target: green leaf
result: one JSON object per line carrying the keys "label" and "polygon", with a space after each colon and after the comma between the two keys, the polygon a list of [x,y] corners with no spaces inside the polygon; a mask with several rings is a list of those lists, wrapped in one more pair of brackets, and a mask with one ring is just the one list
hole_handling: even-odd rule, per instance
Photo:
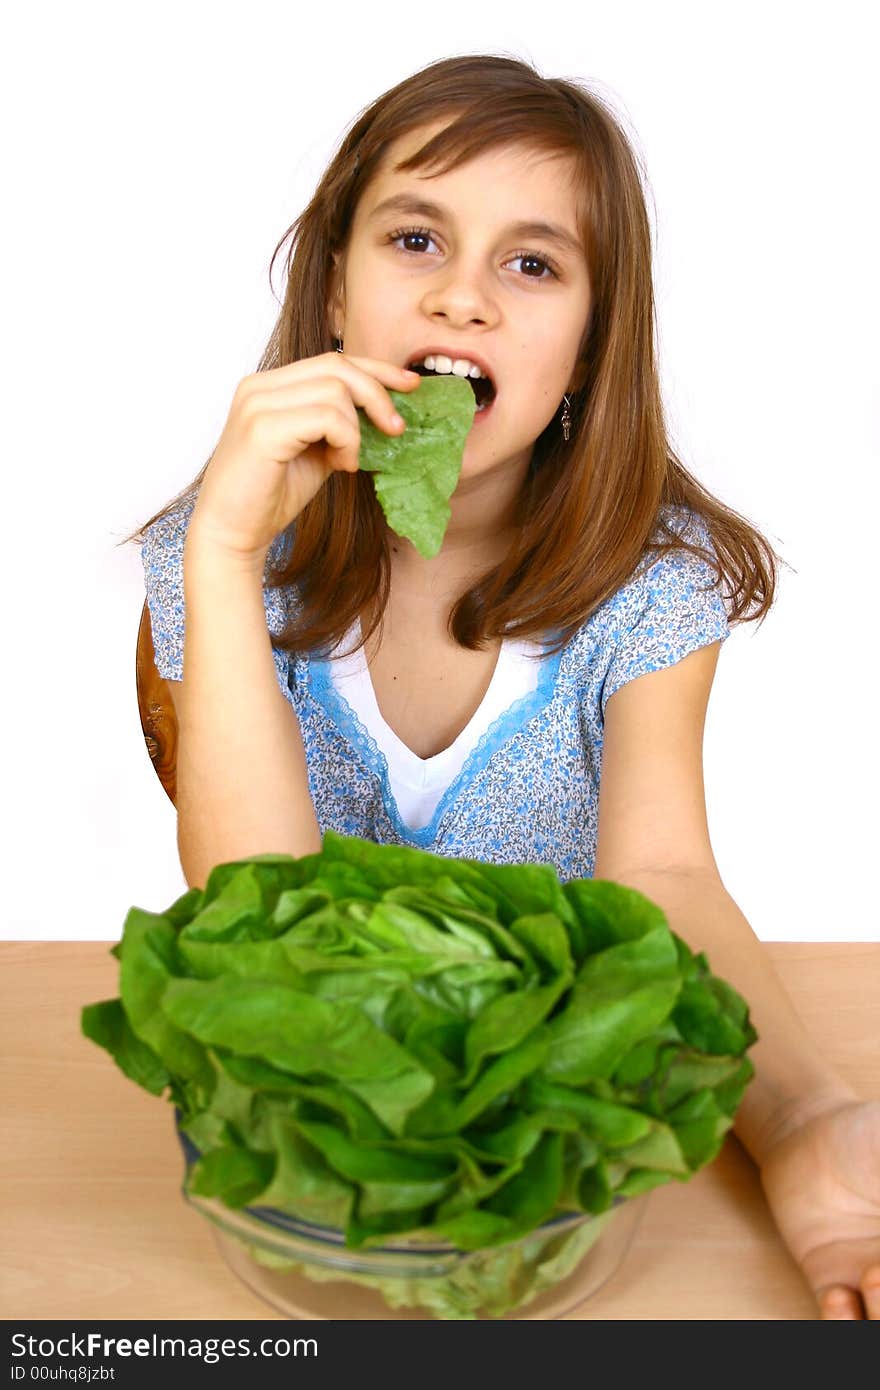
{"label": "green leaf", "polygon": [[231,974],[240,978],[275,980],[298,988],[302,983],[302,973],[283,939],[222,941],[191,939],[182,933],[178,939],[178,949],[182,961],[193,976],[202,979],[214,979]]}
{"label": "green leaf", "polygon": [[719,1108],[729,1117],[733,1117],[740,1104],[746,1087],[755,1074],[754,1066],[748,1057],[742,1057],[738,1070],[714,1086],[714,1095]]}
{"label": "green leaf", "polygon": [[636,940],[669,924],[662,909],[638,891],[611,881],[575,879],[565,884],[563,890],[566,898],[572,907],[580,929],[582,944],[578,957],[588,956],[625,941]]}
{"label": "green leaf", "polygon": [[496,1099],[517,1087],[523,1079],[537,1070],[546,1059],[550,1041],[547,1025],[537,1030],[489,1065],[473,1086],[460,1101],[455,1112],[455,1128],[460,1131],[469,1125]]}
{"label": "green leaf", "polygon": [[213,1081],[213,1072],[203,1047],[171,1022],[162,1011],[162,1002],[174,972],[178,967],[175,930],[166,918],[131,908],[125,921],[120,968],[120,988],[122,1004],[132,1031],[156,1053],[171,1073],[201,1084],[210,1091]]}
{"label": "green leaf", "polygon": [[666,1021],[682,987],[677,972],[677,956],[670,931],[661,926],[632,941],[605,949],[583,962],[566,1007],[547,1024],[551,1038],[551,1051],[544,1069],[547,1077],[573,1084],[611,1075],[629,1049]]}
{"label": "green leaf", "polygon": [[[466,906],[450,904],[439,895],[438,888],[455,887],[451,880],[433,885],[430,891],[406,886],[385,890],[382,906],[387,911],[409,907],[424,927],[433,932],[433,940],[440,940],[439,950],[444,954],[457,954],[494,960],[497,954],[490,932],[494,932],[495,924]],[[427,944],[431,937],[420,938]],[[429,926],[433,918],[437,926]]]}
{"label": "green leaf", "polygon": [[382,901],[376,903],[362,931],[385,950],[402,949],[457,960],[470,961],[488,959],[496,963],[495,952],[480,933],[460,930],[454,934],[437,929],[419,912],[395,900],[392,893],[387,893]]}
{"label": "green leaf", "polygon": [[527,1085],[525,1095],[528,1103],[552,1111],[559,1111],[578,1117],[587,1133],[604,1145],[614,1148],[633,1144],[648,1135],[652,1127],[651,1117],[622,1105],[595,1097],[584,1091],[550,1083],[536,1076]]}
{"label": "green leaf", "polygon": [[618,1063],[613,1076],[614,1086],[624,1091],[639,1087],[657,1074],[662,1064],[661,1057],[664,1049],[671,1044],[675,1052],[683,1039],[672,1021],[668,1019],[648,1036],[635,1043]]}
{"label": "green leaf", "polygon": [[274,1170],[270,1182],[251,1198],[251,1205],[282,1211],[302,1220],[342,1230],[346,1228],[355,1201],[355,1186],[338,1177],[315,1148],[298,1134],[295,1118],[288,1115],[278,1106],[269,1107],[264,1128],[266,1139],[271,1143],[275,1158]]}
{"label": "green leaf", "polygon": [[355,1142],[333,1124],[309,1122],[297,1119],[297,1130],[319,1149],[329,1164],[344,1178],[357,1183],[383,1182],[406,1184],[420,1183],[443,1186],[454,1173],[456,1165],[446,1160],[396,1150],[392,1145],[363,1145]]}
{"label": "green leaf", "polygon": [[505,993],[512,983],[518,982],[519,971],[510,961],[485,961],[454,962],[419,979],[414,986],[420,998],[436,1007],[450,1011],[456,1017],[463,1020],[473,1019],[494,999]]}
{"label": "green leaf", "polygon": [[518,1044],[544,1020],[566,987],[566,980],[562,979],[552,984],[530,990],[520,990],[504,994],[487,1003],[475,1018],[468,1031],[466,1043],[466,1074],[463,1080],[466,1086],[472,1085],[483,1062],[489,1055],[507,1052]]}
{"label": "green leaf", "polygon": [[661,1185],[668,1181],[668,1174],[660,1169],[640,1168],[633,1168],[616,1188],[615,1197],[635,1197]]}
{"label": "green leaf", "polygon": [[655,1090],[659,1102],[667,1111],[676,1106],[678,1102],[695,1091],[708,1087],[713,1087],[737,1077],[740,1072],[740,1059],[736,1057],[705,1056],[692,1049],[681,1049],[661,1080],[656,1083]]}
{"label": "green leaf", "polygon": [[611,1208],[614,1198],[606,1164],[601,1160],[582,1173],[579,1186],[579,1197],[583,1210],[596,1214],[604,1213]]}
{"label": "green leaf", "polygon": [[513,916],[508,919],[510,926],[517,918],[547,914],[553,915],[567,927],[575,922],[576,915],[569,903],[568,896],[552,867],[546,864],[481,864],[479,868],[487,884],[492,883],[496,892],[503,891],[511,905]]}
{"label": "green leaf", "polygon": [[634,1167],[656,1169],[678,1176],[690,1176],[690,1168],[680,1145],[678,1128],[674,1131],[668,1126],[652,1120],[650,1132],[634,1143],[626,1146],[615,1152],[615,1158]]}
{"label": "green leaf", "polygon": [[151,1093],[160,1095],[170,1082],[172,1077],[159,1056],[133,1032],[120,1001],[115,999],[83,1007],[81,1014],[81,1028],[84,1035],[108,1051],[124,1074]]}
{"label": "green leaf", "polygon": [[[313,880],[319,861],[318,854],[297,859],[285,854],[266,853],[215,866],[209,874],[201,901],[186,920],[195,920],[219,897],[225,894],[229,885],[243,876],[256,886],[262,898],[267,920],[280,893],[286,889],[297,888]],[[265,921],[260,928],[266,936],[274,933]],[[233,888],[230,904],[234,906],[235,892]]]}
{"label": "green leaf", "polygon": [[308,1102],[312,1108],[321,1111],[328,1111],[342,1121],[351,1135],[361,1141],[388,1140],[390,1132],[358,1097],[343,1088],[300,1080],[258,1059],[223,1053],[217,1057],[224,1070],[233,1078],[256,1093],[276,1099],[287,1097]]}
{"label": "green leaf", "polygon": [[410,541],[426,559],[438,554],[451,513],[449,502],[460,475],[466,440],[476,412],[476,397],[465,379],[451,375],[425,378],[413,392],[388,392],[395,407],[407,426],[399,436],[390,436],[376,426],[362,408],[358,408],[361,441],[359,467],[373,473],[375,492],[390,528]]}
{"label": "green leaf", "polygon": [[733,1016],[727,1010],[733,1003],[734,1009],[739,1001],[730,999],[732,993],[718,989],[719,982],[711,977],[702,981],[692,980],[684,982],[672,1018],[686,1042],[710,1054],[727,1055],[740,1053],[747,1044],[747,1026],[745,1018]]}
{"label": "green leaf", "polygon": [[[266,917],[266,902],[259,867],[256,863],[247,862],[240,865],[237,870],[219,889],[214,897],[183,926],[180,935],[182,941],[228,942],[250,940],[252,932]],[[220,883],[218,876],[213,879],[215,887]]]}
{"label": "green leaf", "polygon": [[240,1143],[228,1121],[210,1111],[202,1111],[179,1125],[181,1130],[201,1152],[217,1149]]}
{"label": "green leaf", "polygon": [[481,1250],[513,1240],[516,1236],[516,1227],[512,1219],[504,1215],[477,1208],[435,1224],[432,1230],[462,1250]]}
{"label": "green leaf", "polygon": [[274,1161],[271,1155],[252,1151],[236,1146],[225,1146],[202,1155],[188,1175],[188,1190],[193,1194],[218,1198],[231,1208],[240,1208],[251,1202],[267,1186],[274,1168]]}
{"label": "green leaf", "polygon": [[430,1229],[438,1232],[445,1223],[465,1215],[477,1208],[521,1170],[524,1159],[540,1138],[540,1130],[526,1153],[487,1173],[468,1155],[462,1155],[459,1172],[459,1180],[453,1191],[434,1210],[434,1218]]}
{"label": "green leaf", "polygon": [[526,1160],[520,1172],[488,1199],[484,1206],[484,1210],[507,1217],[512,1223],[517,1234],[524,1233],[539,1225],[550,1217],[556,1208],[563,1182],[563,1137],[559,1132],[546,1133]]}
{"label": "green leaf", "polygon": [[510,932],[526,946],[532,957],[540,963],[545,973],[553,977],[562,977],[566,984],[570,983],[574,969],[569,936],[563,923],[554,911],[522,916],[511,923]]}
{"label": "green leaf", "polygon": [[297,1128],[300,1134],[317,1148],[333,1171],[343,1178],[356,1184],[358,1189],[357,1214],[363,1220],[389,1213],[420,1211],[430,1204],[441,1200],[450,1190],[457,1165],[446,1160],[402,1152],[387,1147],[363,1146],[353,1142],[333,1125],[307,1122],[297,1119]]}
{"label": "green leaf", "polygon": [[176,929],[180,928],[192,919],[199,912],[204,896],[203,891],[197,888],[192,888],[175,901],[173,905],[162,915]]}
{"label": "green leaf", "polygon": [[[485,874],[486,866],[474,860],[452,859],[410,846],[379,845],[354,836],[344,836],[327,829],[322,839],[322,862],[324,866],[342,863],[359,868],[379,892],[405,886],[435,887],[438,897],[444,896],[444,887],[451,878],[461,890],[474,897],[477,908],[496,882]],[[496,885],[493,896],[502,908],[507,904],[507,922],[518,915],[503,892]]]}
{"label": "green leaf", "polygon": [[401,1133],[407,1116],[434,1088],[434,1077],[411,1059],[402,1047],[375,1027],[362,1011],[343,1002],[332,1006],[304,992],[260,981],[226,978],[210,981],[178,980],[171,983],[163,996],[162,1009],[171,1022],[204,1043],[264,1060],[301,1077],[322,1076],[341,1082],[357,1094],[394,1133]]}
{"label": "green leaf", "polygon": [[507,965],[514,964],[522,971],[525,980],[539,974],[530,955],[510,929],[483,913],[446,903],[444,890],[451,880],[441,880],[427,889],[407,887],[386,891],[385,898],[405,903],[414,908],[425,918],[437,925],[442,932],[472,943],[476,952],[488,960],[498,958]]}

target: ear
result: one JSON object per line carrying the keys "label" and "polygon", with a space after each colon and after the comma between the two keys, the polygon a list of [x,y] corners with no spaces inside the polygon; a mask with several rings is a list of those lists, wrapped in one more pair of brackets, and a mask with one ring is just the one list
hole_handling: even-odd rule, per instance
{"label": "ear", "polygon": [[329,331],[334,338],[344,338],[345,301],[344,286],[344,276],[345,264],[343,252],[332,252],[333,265],[328,278],[327,301],[327,312]]}

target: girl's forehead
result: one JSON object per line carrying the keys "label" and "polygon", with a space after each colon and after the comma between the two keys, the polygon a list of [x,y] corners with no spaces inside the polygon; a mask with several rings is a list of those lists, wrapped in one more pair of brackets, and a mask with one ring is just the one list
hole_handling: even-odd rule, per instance
{"label": "girl's forehead", "polygon": [[357,217],[359,222],[370,210],[390,197],[419,190],[426,202],[441,201],[462,174],[468,186],[475,170],[488,163],[495,163],[495,168],[486,172],[487,187],[494,188],[493,203],[506,188],[516,201],[533,201],[528,192],[530,185],[537,184],[534,196],[540,200],[540,207],[523,208],[523,217],[537,216],[539,211],[546,212],[548,199],[560,217],[580,223],[582,195],[577,162],[570,151],[546,149],[525,137],[513,137],[508,141],[493,142],[468,159],[442,172],[433,164],[405,170],[399,167],[451,123],[448,117],[443,121],[417,127],[391,142],[360,196]]}
{"label": "girl's forehead", "polygon": [[[568,162],[573,168],[574,162],[570,153],[561,149],[555,151],[540,147],[537,143],[526,136],[511,133],[510,138],[486,144],[470,162],[476,163],[482,159],[504,157],[520,162],[526,167],[534,163],[549,161]],[[422,125],[398,137],[388,146],[376,174],[397,174],[397,165],[405,162],[437,135],[453,123],[453,118],[448,117]],[[419,169],[411,172],[420,173]]]}

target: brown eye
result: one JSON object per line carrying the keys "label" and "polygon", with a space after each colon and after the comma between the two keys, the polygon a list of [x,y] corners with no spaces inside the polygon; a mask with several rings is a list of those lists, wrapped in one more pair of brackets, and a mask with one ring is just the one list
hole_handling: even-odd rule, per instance
{"label": "brown eye", "polygon": [[[391,234],[387,240],[392,244],[399,241],[410,241],[414,240],[428,241],[432,239],[430,230],[422,228],[412,228],[408,229],[399,229]],[[394,249],[401,249],[404,253],[423,254],[418,248],[414,249],[408,246]]]}
{"label": "brown eye", "polygon": [[540,275],[526,274],[526,278],[531,278],[537,280],[551,278],[559,278],[552,264],[543,257],[539,257],[533,253],[522,251],[517,253],[513,260],[520,260],[524,263],[538,266],[549,271],[549,276],[541,274]]}

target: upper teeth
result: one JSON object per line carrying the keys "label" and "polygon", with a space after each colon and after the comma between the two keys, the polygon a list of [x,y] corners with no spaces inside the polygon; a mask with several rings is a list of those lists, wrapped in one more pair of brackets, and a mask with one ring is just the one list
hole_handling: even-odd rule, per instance
{"label": "upper teeth", "polygon": [[413,365],[423,365],[428,369],[440,374],[454,374],[459,376],[476,378],[485,377],[483,370],[476,364],[466,359],[453,359],[444,355],[428,355],[422,363],[417,362]]}

